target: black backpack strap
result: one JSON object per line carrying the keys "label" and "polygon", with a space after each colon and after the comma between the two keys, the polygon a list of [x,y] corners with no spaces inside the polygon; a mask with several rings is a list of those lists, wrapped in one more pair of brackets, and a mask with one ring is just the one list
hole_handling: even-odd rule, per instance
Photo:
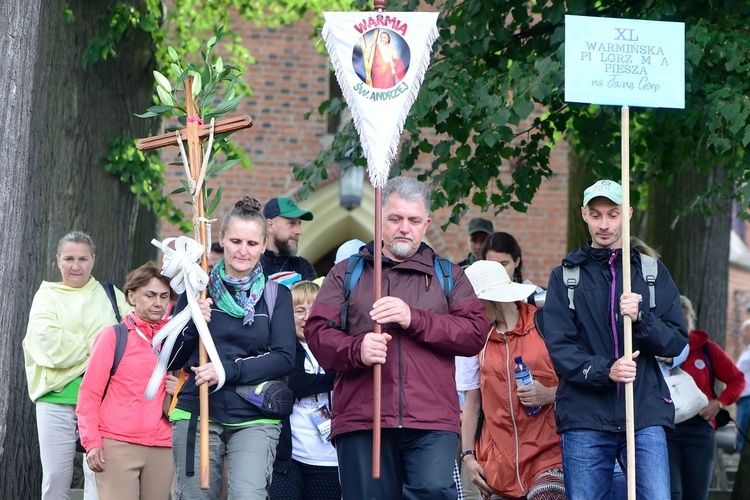
{"label": "black backpack strap", "polygon": [[105,282],[100,282],[106,293],[111,303],[118,323],[122,322],[122,319],[117,302],[113,283]]}
{"label": "black backpack strap", "polygon": [[708,340],[706,343],[701,346],[702,353],[705,361],[707,365],[709,371],[711,392],[715,400],[717,397],[715,390],[715,375],[713,367],[712,358],[710,351]]}
{"label": "black backpack strap", "polygon": [[128,335],[128,329],[124,323],[118,323],[115,328],[116,341],[112,367],[110,373],[110,377],[115,374],[124,354],[126,347]]}
{"label": "black backpack strap", "polygon": [[535,327],[541,338],[546,341],[544,337],[544,327],[543,308],[537,308],[533,315],[533,319]]}
{"label": "black backpack strap", "polygon": [[198,417],[200,412],[199,398],[195,398],[188,425],[188,432],[186,444],[186,454],[185,475],[191,477],[195,475],[195,457],[196,435],[198,421]]}
{"label": "black backpack strap", "polygon": [[364,258],[361,254],[358,253],[351,256],[348,261],[347,269],[345,274],[343,283],[344,297],[344,301],[341,306],[340,325],[339,325],[342,330],[346,329],[350,296],[352,291],[361,277],[365,265]]}
{"label": "black backpack strap", "polygon": [[128,335],[128,331],[126,325],[123,323],[119,323],[114,326],[115,330],[115,336],[116,340],[112,366],[110,370],[110,374],[104,389],[102,396],[103,401],[107,393],[111,378],[115,374],[124,354],[126,347]]}

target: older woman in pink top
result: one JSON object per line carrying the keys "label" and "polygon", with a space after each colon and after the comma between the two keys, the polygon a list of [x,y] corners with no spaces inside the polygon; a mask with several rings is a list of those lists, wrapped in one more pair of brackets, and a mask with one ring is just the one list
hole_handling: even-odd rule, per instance
{"label": "older woman in pink top", "polygon": [[151,374],[158,360],[152,349],[152,339],[165,323],[165,316],[175,296],[169,286],[169,279],[161,275],[155,263],[147,263],[129,274],[123,291],[129,303],[134,306],[134,312],[124,318],[123,323],[128,329],[124,352],[114,374],[110,376],[117,344],[115,327],[108,327],[100,333],[94,344],[89,364],[80,388],[77,414],[82,445],[87,450],[86,459],[89,466],[95,473],[100,499],[168,499],[173,476],[171,444],[171,426],[164,414],[162,405],[166,390],[163,384],[153,401],[146,399],[144,395]]}

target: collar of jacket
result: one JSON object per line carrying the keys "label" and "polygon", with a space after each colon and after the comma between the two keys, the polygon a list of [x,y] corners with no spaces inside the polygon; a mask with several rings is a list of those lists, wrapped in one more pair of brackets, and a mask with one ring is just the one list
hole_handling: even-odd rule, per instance
{"label": "collar of jacket", "polygon": [[[609,259],[613,249],[605,248],[593,248],[590,241],[585,247],[574,250],[563,259],[562,264],[567,267],[578,266],[582,266],[590,262],[592,262],[603,267],[609,267]],[[631,262],[637,261],[640,262],[640,253],[635,248],[631,247]],[[622,248],[615,249],[617,257],[615,262],[616,266],[621,266],[621,258]]]}
{"label": "collar of jacket", "polygon": [[[519,315],[519,319],[516,325],[512,330],[504,332],[507,337],[518,336],[524,336],[536,329],[534,322],[534,314],[537,309],[533,305],[518,301],[515,303],[518,309]],[[490,341],[502,341],[502,336],[496,333],[496,328],[492,324],[492,333],[489,338]]]}

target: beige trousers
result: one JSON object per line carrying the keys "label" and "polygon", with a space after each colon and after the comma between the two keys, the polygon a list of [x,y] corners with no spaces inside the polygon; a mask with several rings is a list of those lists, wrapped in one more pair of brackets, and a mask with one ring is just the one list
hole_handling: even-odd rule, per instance
{"label": "beige trousers", "polygon": [[101,473],[96,473],[96,481],[100,499],[111,500],[168,500],[174,474],[171,448],[165,447],[151,447],[104,438],[103,443],[105,466],[105,471]]}

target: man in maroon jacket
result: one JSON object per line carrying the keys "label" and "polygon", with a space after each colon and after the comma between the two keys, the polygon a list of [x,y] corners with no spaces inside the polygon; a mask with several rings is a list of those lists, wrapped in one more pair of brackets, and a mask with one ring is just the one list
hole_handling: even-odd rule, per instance
{"label": "man in maroon jacket", "polygon": [[[451,265],[453,284],[447,299],[434,266],[435,251],[421,241],[431,222],[429,215],[430,191],[426,185],[410,178],[399,177],[390,180],[383,190],[383,247],[382,298],[373,304],[373,241],[359,251],[365,261],[362,275],[350,295],[346,324],[341,325],[341,310],[345,300],[344,279],[348,265],[348,259],[337,264],[328,275],[314,304],[305,328],[308,345],[324,370],[337,372],[333,396],[332,434],[338,454],[342,492],[345,500],[405,498],[455,499],[457,494],[452,475],[459,431],[459,407],[454,378],[454,356],[473,356],[482,349],[489,327],[483,306],[461,268]],[[373,371],[375,363],[382,365],[381,423],[382,429],[381,480],[371,479],[372,441]],[[372,333],[374,321],[382,325],[382,334]]]}

